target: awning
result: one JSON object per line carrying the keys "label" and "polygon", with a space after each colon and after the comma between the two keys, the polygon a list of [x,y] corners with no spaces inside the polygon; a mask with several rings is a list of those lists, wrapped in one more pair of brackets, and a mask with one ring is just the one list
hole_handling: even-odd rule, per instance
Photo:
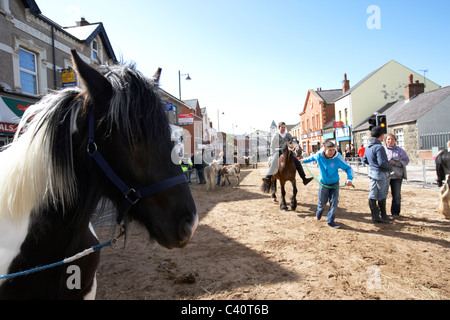
{"label": "awning", "polygon": [[20,119],[27,108],[35,102],[28,101],[4,96],[0,96],[0,122],[9,123],[19,123]]}
{"label": "awning", "polygon": [[34,104],[34,102],[21,99],[13,98],[8,96],[0,95],[0,133],[11,133],[15,131],[15,126],[19,123],[22,116],[24,112],[30,105]]}

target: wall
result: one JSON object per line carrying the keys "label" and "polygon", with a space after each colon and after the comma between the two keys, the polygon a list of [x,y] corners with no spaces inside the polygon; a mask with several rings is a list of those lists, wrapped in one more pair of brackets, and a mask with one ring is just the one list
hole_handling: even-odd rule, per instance
{"label": "wall", "polygon": [[[71,58],[70,49],[75,48],[83,59],[91,64],[95,64],[95,61],[91,59],[91,50],[90,46],[77,40],[65,33],[54,28],[55,44],[55,56],[56,64],[53,63],[52,30],[51,25],[31,14],[28,9],[25,9],[21,1],[17,0],[9,0],[9,5],[10,13],[4,10],[0,10],[0,82],[5,82],[11,87],[13,91],[21,92],[20,79],[18,71],[18,48],[21,46],[37,55],[37,59],[39,94],[45,94],[48,88],[55,89],[54,67],[56,67],[56,88],[61,88],[61,74],[59,70],[65,68],[71,64]],[[106,49],[99,52],[102,56],[102,61],[108,61]],[[98,35],[96,38],[100,46],[103,47],[101,39]]]}
{"label": "wall", "polygon": [[[393,60],[391,60],[357,87],[349,95],[335,102],[336,121],[338,118],[338,113],[340,109],[344,115],[344,107],[349,108],[349,125],[356,126],[366,119],[370,115],[389,102],[396,101],[405,97],[405,87],[409,82],[409,75],[413,73],[414,81],[424,82],[424,77],[408,68]],[[441,87],[428,79],[427,78],[425,92],[437,89]],[[345,101],[346,98],[351,101]]]}

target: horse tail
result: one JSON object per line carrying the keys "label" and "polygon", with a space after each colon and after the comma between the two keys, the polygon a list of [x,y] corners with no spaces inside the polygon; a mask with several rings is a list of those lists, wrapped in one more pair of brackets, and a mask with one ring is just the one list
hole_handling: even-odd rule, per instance
{"label": "horse tail", "polygon": [[266,194],[273,192],[274,192],[275,186],[273,182],[271,180],[269,185],[267,185],[264,181],[261,185],[260,190],[264,193],[268,193]]}

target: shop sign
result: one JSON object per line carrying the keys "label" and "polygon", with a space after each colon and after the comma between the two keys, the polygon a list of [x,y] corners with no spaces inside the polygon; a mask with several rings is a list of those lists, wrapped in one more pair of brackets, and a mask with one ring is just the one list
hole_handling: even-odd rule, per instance
{"label": "shop sign", "polygon": [[344,125],[343,121],[334,121],[333,124],[333,128],[342,128]]}
{"label": "shop sign", "polygon": [[330,132],[328,133],[324,133],[323,135],[323,139],[334,139],[334,132]]}
{"label": "shop sign", "polygon": [[20,119],[23,115],[24,111],[33,103],[27,102],[29,101],[20,100],[8,97],[2,96],[0,99],[0,122],[7,123],[19,123]]}
{"label": "shop sign", "polygon": [[0,122],[0,132],[13,133],[15,133],[18,125],[16,124],[6,123]]}
{"label": "shop sign", "polygon": [[62,86],[63,88],[70,87],[75,87],[77,84],[77,82],[75,70],[69,67],[69,68],[61,70],[62,80]]}
{"label": "shop sign", "polygon": [[192,125],[194,122],[194,117],[193,113],[180,113],[178,116],[178,121],[179,125]]}

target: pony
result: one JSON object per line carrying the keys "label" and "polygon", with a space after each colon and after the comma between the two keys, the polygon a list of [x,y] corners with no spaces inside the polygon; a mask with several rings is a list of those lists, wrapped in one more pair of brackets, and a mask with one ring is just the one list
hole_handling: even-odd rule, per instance
{"label": "pony", "polygon": [[436,157],[435,161],[436,165],[437,183],[439,187],[443,187],[443,181],[447,180],[446,179],[446,175],[450,173],[450,151],[446,150],[442,150]]}
{"label": "pony", "polygon": [[[27,109],[19,124],[14,141],[0,153],[0,269],[0,275],[10,274],[61,261],[100,243],[90,223],[90,219],[98,204],[107,198],[115,206],[117,224],[127,226],[132,220],[144,226],[152,240],[167,248],[183,248],[190,241],[198,224],[197,210],[186,179],[179,165],[171,161],[172,142],[169,124],[155,83],[136,70],[134,64],[104,65],[95,69],[84,62],[73,49],[72,57],[77,76],[83,83],[83,89],[76,87],[50,93],[39,102]],[[0,299],[74,299],[95,298],[96,286],[95,274],[101,253],[95,252],[72,262],[69,267],[62,265],[7,280],[0,280]],[[69,284],[73,276],[77,276],[76,286]]]}
{"label": "pony", "polygon": [[222,178],[222,186],[226,185],[225,184],[225,178],[229,185],[231,185],[231,183],[229,179],[230,175],[236,177],[238,187],[240,183],[240,165],[236,163],[232,165],[227,165],[223,166],[223,168],[219,170],[219,172]]}
{"label": "pony", "polygon": [[261,186],[261,192],[268,193],[272,192],[271,197],[274,202],[277,202],[276,191],[277,193],[277,179],[280,180],[281,192],[281,196],[282,200],[280,204],[280,210],[288,210],[285,198],[286,194],[285,187],[286,182],[289,181],[291,182],[293,189],[293,194],[290,200],[290,207],[292,211],[295,211],[297,204],[296,196],[298,191],[296,184],[296,174],[297,172],[294,161],[295,154],[295,150],[298,145],[297,141],[294,139],[289,140],[291,141],[285,143],[282,149],[282,153],[278,159],[278,170],[272,177],[269,185],[267,185],[263,182]]}
{"label": "pony", "polygon": [[446,174],[446,179],[445,183],[441,189],[440,192],[440,202],[438,208],[438,212],[443,215],[446,219],[450,219],[450,174],[448,174],[447,176]]}
{"label": "pony", "polygon": [[438,207],[438,212],[446,217],[444,218],[450,219],[450,153],[448,149],[444,150],[438,154],[435,161],[436,165],[437,183],[439,187],[442,187],[440,191],[440,203]]}
{"label": "pony", "polygon": [[212,167],[214,171],[219,173],[221,176],[223,183],[222,181],[222,186],[226,185],[225,184],[225,179],[227,180],[229,185],[231,185],[231,183],[229,179],[229,176],[235,176],[237,180],[237,185],[241,184],[240,183],[240,165],[236,163],[232,165],[225,165],[220,164],[217,160],[213,160],[213,161],[210,166]]}

